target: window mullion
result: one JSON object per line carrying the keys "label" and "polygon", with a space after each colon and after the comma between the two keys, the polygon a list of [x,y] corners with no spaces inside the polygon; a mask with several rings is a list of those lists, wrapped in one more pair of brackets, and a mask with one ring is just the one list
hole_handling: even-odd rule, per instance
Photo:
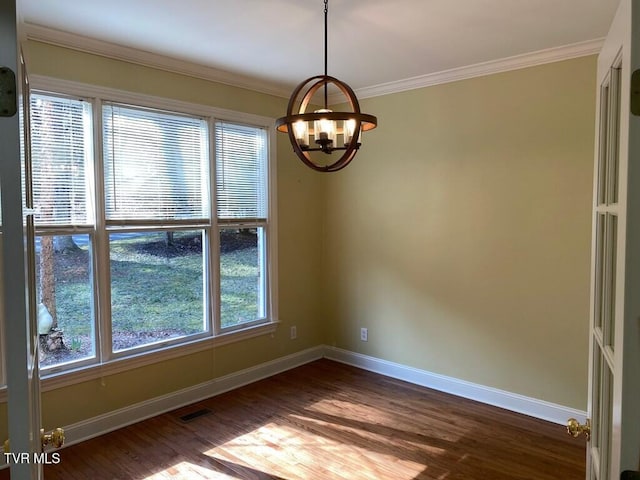
{"label": "window mullion", "polygon": [[266,173],[267,177],[266,188],[267,214],[268,222],[265,228],[266,236],[266,249],[265,253],[267,256],[266,275],[267,315],[272,322],[278,322],[278,260],[277,237],[277,191],[276,144],[274,136],[274,129],[271,127],[267,140],[267,164]]}
{"label": "window mullion", "polygon": [[207,217],[200,219],[175,219],[159,220],[137,219],[106,220],[106,228],[110,230],[116,230],[129,231],[138,230],[142,231],[147,230],[173,230],[191,228],[201,228],[209,225],[210,221]]}
{"label": "window mullion", "polygon": [[210,197],[209,202],[211,223],[212,227],[209,231],[208,239],[207,260],[209,303],[209,321],[212,328],[213,335],[218,336],[221,330],[220,291],[220,238],[217,213],[216,162],[216,140],[215,119],[210,117],[207,122],[208,123],[209,143],[209,187]]}
{"label": "window mullion", "polygon": [[43,225],[36,225],[36,235],[50,235],[57,236],[66,235],[89,234],[94,234],[94,225],[57,225],[53,226]]}
{"label": "window mullion", "polygon": [[252,228],[260,226],[267,226],[267,219],[261,218],[218,218],[217,221],[220,227],[234,228],[232,227],[241,228]]}
{"label": "window mullion", "polygon": [[93,258],[95,288],[94,289],[94,305],[96,324],[96,335],[97,355],[102,364],[112,358],[111,309],[110,286],[110,269],[108,233],[106,229],[104,173],[104,167],[102,107],[102,100],[96,98],[94,112],[94,143],[95,167],[94,171],[96,232],[95,237],[95,251]]}

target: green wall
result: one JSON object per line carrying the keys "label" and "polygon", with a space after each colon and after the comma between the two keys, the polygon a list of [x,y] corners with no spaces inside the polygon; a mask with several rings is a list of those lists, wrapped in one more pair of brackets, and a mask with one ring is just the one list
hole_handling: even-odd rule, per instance
{"label": "green wall", "polygon": [[[379,116],[379,128],[365,135],[363,148],[349,167],[332,175],[314,173],[294,157],[285,136],[278,136],[277,154],[280,328],[275,333],[43,393],[44,428],[67,425],[314,346],[328,344],[434,372],[579,409],[586,409],[588,336],[590,219],[595,95],[595,57],[588,57],[364,100],[360,101],[363,111]],[[27,62],[32,73],[273,117],[281,116],[286,110],[286,99],[35,42],[27,43]],[[359,327],[369,327],[369,342],[359,341]],[[289,340],[289,326],[297,325],[298,340]],[[0,403],[0,418],[6,418],[6,406]],[[6,434],[6,422],[0,422],[0,435]]]}
{"label": "green wall", "polygon": [[[327,180],[325,246],[326,317],[331,323],[329,344],[452,377],[580,409],[586,410],[592,174],[595,115],[595,57],[587,57],[364,100],[361,110],[378,115],[379,128],[365,136],[364,146],[351,166]],[[369,328],[369,342],[359,341],[360,327]]]}
{"label": "green wall", "polygon": [[[42,397],[43,423],[46,429],[67,425],[148,399],[190,386],[321,344],[325,337],[319,312],[321,299],[316,293],[321,290],[320,261],[322,222],[322,179],[295,159],[286,137],[278,135],[277,143],[279,312],[280,325],[274,335],[266,335],[125,372],[43,393]],[[28,42],[26,52],[30,74],[43,75],[207,105],[271,117],[281,116],[287,109],[285,99],[79,52],[36,42]],[[297,325],[297,340],[289,340],[290,325]],[[6,433],[6,421],[0,424],[0,436]]]}

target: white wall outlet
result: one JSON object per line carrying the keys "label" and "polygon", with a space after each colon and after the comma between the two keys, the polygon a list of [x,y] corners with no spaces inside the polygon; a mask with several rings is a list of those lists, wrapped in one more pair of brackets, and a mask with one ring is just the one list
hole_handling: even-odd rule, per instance
{"label": "white wall outlet", "polygon": [[297,327],[295,326],[291,326],[290,329],[290,339],[294,340],[295,339],[297,338]]}
{"label": "white wall outlet", "polygon": [[360,333],[360,337],[362,341],[368,341],[368,329],[366,328],[361,328]]}

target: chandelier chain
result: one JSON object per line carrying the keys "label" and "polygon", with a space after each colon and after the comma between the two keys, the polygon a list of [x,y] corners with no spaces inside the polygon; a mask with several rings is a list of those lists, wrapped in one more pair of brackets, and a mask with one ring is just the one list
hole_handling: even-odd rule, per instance
{"label": "chandelier chain", "polygon": [[[324,0],[324,73],[325,77],[328,76],[328,28],[328,19],[327,21],[328,13],[328,0]],[[324,108],[327,109],[328,107],[328,96],[327,85],[325,82],[324,89]]]}

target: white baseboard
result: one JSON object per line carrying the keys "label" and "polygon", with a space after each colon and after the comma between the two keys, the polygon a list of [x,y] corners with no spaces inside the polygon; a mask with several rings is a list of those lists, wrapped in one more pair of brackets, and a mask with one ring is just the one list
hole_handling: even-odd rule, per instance
{"label": "white baseboard", "polygon": [[584,423],[586,416],[586,412],[537,399],[441,375],[353,352],[325,345],[323,357],[404,381],[509,410],[555,423],[565,425],[568,418],[573,417]]}
{"label": "white baseboard", "polygon": [[425,371],[365,355],[329,346],[320,345],[197,385],[82,421],[65,427],[66,445],[72,445],[126,426],[246,385],[324,357],[333,360],[387,376],[430,388],[560,424],[564,424],[569,417],[574,417],[583,422],[587,416],[584,412],[551,403]]}
{"label": "white baseboard", "polygon": [[323,357],[324,346],[317,346],[218,378],[175,392],[158,397],[100,415],[65,427],[65,446],[69,446],[167,412],[243,386],[305,364]]}

